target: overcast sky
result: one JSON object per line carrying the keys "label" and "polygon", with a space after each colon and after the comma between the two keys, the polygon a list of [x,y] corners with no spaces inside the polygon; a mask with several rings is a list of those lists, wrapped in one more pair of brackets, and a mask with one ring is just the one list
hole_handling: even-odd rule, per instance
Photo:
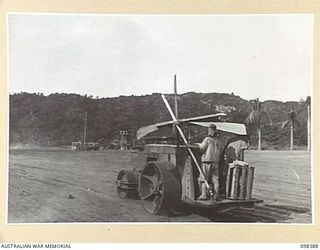
{"label": "overcast sky", "polygon": [[168,93],[173,92],[173,76],[177,73],[178,83],[178,93],[192,92],[219,92],[235,94],[247,99],[260,98],[264,100],[271,99],[285,101],[292,100],[297,101],[311,94],[312,84],[312,69],[313,15],[303,15],[48,15],[44,14],[40,15],[9,14],[9,92],[14,93],[24,91],[48,94],[57,92],[85,94],[102,97],[150,94],[155,92]]}

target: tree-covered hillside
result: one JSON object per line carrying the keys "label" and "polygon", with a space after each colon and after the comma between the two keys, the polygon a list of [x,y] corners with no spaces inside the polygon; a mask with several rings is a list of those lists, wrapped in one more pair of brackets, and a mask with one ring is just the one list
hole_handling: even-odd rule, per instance
{"label": "tree-covered hillside", "polygon": [[[123,96],[111,98],[96,98],[74,94],[68,94],[58,93],[47,96],[40,94],[20,93],[10,95],[10,144],[55,145],[70,145],[72,141],[78,141],[82,139],[84,122],[84,113],[87,112],[87,137],[89,141],[97,141],[107,144],[114,140],[119,138],[119,130],[127,130],[132,135],[142,126],[171,119],[161,99],[160,94],[155,93],[151,95],[139,96]],[[262,134],[263,148],[281,148],[289,146],[289,129],[281,129],[281,124],[288,119],[288,112],[293,108],[298,114],[298,119],[301,125],[295,132],[295,145],[305,146],[307,142],[307,106],[304,101],[296,102],[265,101],[261,103],[264,111],[270,119],[262,127]],[[179,96],[179,117],[183,118],[213,113],[224,108],[229,111],[228,120],[243,123],[251,111],[252,106],[250,101],[243,99],[236,95],[223,93],[199,93],[189,92]],[[256,145],[256,132],[252,124],[247,126],[252,145]],[[168,95],[169,102],[173,105],[173,95]]]}

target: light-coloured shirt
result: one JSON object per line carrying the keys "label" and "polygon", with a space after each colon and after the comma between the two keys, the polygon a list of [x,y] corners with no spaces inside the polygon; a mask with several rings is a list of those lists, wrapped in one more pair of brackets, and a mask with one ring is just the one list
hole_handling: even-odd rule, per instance
{"label": "light-coloured shirt", "polygon": [[209,137],[209,136],[205,138],[202,143],[199,144],[200,149],[203,153],[201,158],[202,162],[210,162],[219,163],[220,159],[221,151],[221,143],[219,139],[214,137]]}

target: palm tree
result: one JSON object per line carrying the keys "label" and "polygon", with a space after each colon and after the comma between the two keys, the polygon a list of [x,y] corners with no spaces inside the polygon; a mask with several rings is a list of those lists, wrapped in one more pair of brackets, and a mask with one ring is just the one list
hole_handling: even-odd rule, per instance
{"label": "palm tree", "polygon": [[251,101],[252,103],[252,110],[248,117],[246,118],[245,122],[248,124],[253,124],[255,127],[257,131],[258,139],[258,150],[261,150],[261,132],[262,124],[265,123],[266,120],[270,121],[270,119],[265,111],[262,110],[261,105],[259,98],[256,99]]}
{"label": "palm tree", "polygon": [[289,125],[290,129],[290,150],[293,150],[294,138],[294,129],[301,124],[299,122],[297,119],[297,114],[294,110],[294,108],[288,112],[288,120],[282,123],[282,129],[288,127]]}
{"label": "palm tree", "polygon": [[306,99],[307,107],[307,139],[308,137],[307,142],[307,150],[310,151],[311,149],[311,98],[309,95]]}

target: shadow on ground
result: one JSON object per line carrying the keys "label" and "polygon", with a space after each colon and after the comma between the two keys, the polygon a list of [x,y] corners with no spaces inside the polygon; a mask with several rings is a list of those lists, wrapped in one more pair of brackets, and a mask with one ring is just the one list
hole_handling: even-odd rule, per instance
{"label": "shadow on ground", "polygon": [[[284,205],[257,204],[254,209],[249,209],[241,208],[230,211],[223,213],[217,213],[209,209],[201,208],[197,208],[187,205],[182,205],[177,213],[169,216],[175,216],[180,217],[187,216],[192,214],[196,214],[206,218],[213,222],[240,223],[292,223],[292,219],[296,217],[300,214],[307,214],[311,217],[311,213],[310,209]],[[305,223],[309,223],[306,220]]]}

